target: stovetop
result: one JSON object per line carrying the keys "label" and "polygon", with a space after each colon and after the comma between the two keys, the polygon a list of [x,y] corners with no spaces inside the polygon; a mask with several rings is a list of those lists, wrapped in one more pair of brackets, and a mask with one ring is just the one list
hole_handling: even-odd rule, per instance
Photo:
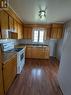
{"label": "stovetop", "polygon": [[24,48],[16,48],[3,52],[6,53],[15,52],[19,52]]}
{"label": "stovetop", "polygon": [[22,50],[24,48],[15,48],[14,50],[18,52]]}

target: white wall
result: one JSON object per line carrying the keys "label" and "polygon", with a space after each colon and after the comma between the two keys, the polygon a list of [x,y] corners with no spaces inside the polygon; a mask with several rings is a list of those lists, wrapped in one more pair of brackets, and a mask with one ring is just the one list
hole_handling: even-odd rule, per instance
{"label": "white wall", "polygon": [[57,57],[60,61],[61,57],[62,51],[63,39],[61,39],[57,41],[57,46],[56,55],[56,59]]}
{"label": "white wall", "polygon": [[60,64],[58,75],[58,80],[61,88],[64,94],[65,95],[71,95],[71,21],[69,22],[65,25],[65,34],[63,42],[62,53]]}
{"label": "white wall", "polygon": [[56,47],[57,43],[57,40],[55,39],[50,39],[49,42],[50,56],[52,56],[56,57],[56,54],[57,50],[56,52],[57,45]]}

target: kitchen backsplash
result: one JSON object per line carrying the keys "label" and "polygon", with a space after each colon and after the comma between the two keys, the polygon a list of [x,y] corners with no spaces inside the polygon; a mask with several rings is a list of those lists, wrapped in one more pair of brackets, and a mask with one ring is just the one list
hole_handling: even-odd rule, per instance
{"label": "kitchen backsplash", "polygon": [[19,44],[18,43],[18,41],[14,39],[0,39],[0,44],[7,43],[7,42],[11,42],[15,45]]}
{"label": "kitchen backsplash", "polygon": [[10,50],[14,48],[15,47],[13,46],[18,44],[18,41],[14,39],[0,39],[0,43],[1,49],[2,51],[6,51]]}
{"label": "kitchen backsplash", "polygon": [[[18,40],[18,44],[40,44],[38,43],[33,43],[32,40],[23,39],[19,39],[21,40]],[[41,42],[40,45],[48,45],[49,44],[49,40],[45,40],[43,44]]]}

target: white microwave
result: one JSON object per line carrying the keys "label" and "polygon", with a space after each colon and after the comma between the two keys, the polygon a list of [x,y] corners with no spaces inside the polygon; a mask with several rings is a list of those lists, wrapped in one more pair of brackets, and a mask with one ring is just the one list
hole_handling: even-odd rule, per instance
{"label": "white microwave", "polygon": [[10,38],[10,34],[11,30],[7,29],[3,29],[2,32],[2,37],[3,39],[7,39]]}

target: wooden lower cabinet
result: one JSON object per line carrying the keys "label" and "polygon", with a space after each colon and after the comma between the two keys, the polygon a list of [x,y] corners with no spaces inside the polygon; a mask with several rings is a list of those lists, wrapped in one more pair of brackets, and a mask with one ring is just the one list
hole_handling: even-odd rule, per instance
{"label": "wooden lower cabinet", "polygon": [[43,56],[43,49],[39,47],[33,47],[32,50],[32,58],[42,58]]}
{"label": "wooden lower cabinet", "polygon": [[0,95],[4,95],[3,83],[3,79],[2,68],[2,63],[0,61]]}
{"label": "wooden lower cabinet", "polygon": [[31,58],[32,54],[31,55],[32,47],[31,46],[27,46],[26,49],[26,55],[25,53],[26,58]]}
{"label": "wooden lower cabinet", "polygon": [[45,48],[47,47],[44,47],[45,55],[45,59],[49,59],[50,53],[49,47]]}
{"label": "wooden lower cabinet", "polygon": [[47,46],[38,46],[28,45],[24,46],[23,45],[19,46],[16,46],[16,48],[22,48],[26,47],[25,51],[26,49],[25,54],[25,58],[32,58],[45,59],[49,59],[49,47]]}
{"label": "wooden lower cabinet", "polygon": [[46,45],[46,48],[45,46],[41,47],[37,46],[39,47],[35,46],[26,46],[26,58],[31,58],[44,59],[48,59],[49,57],[49,49]]}
{"label": "wooden lower cabinet", "polygon": [[16,55],[14,55],[10,58],[12,59],[10,59],[5,63],[3,65],[3,76],[4,80],[3,78],[4,82],[4,87],[5,95],[11,85],[16,75],[16,70],[17,72],[16,68],[17,66],[16,62],[17,64],[17,59]]}
{"label": "wooden lower cabinet", "polygon": [[3,78],[2,67],[1,54],[1,47],[0,49],[0,95],[4,95],[3,82]]}
{"label": "wooden lower cabinet", "polygon": [[33,47],[32,50],[32,58],[33,58],[46,59],[50,58],[49,57],[49,51],[48,47],[42,46],[44,47]]}

